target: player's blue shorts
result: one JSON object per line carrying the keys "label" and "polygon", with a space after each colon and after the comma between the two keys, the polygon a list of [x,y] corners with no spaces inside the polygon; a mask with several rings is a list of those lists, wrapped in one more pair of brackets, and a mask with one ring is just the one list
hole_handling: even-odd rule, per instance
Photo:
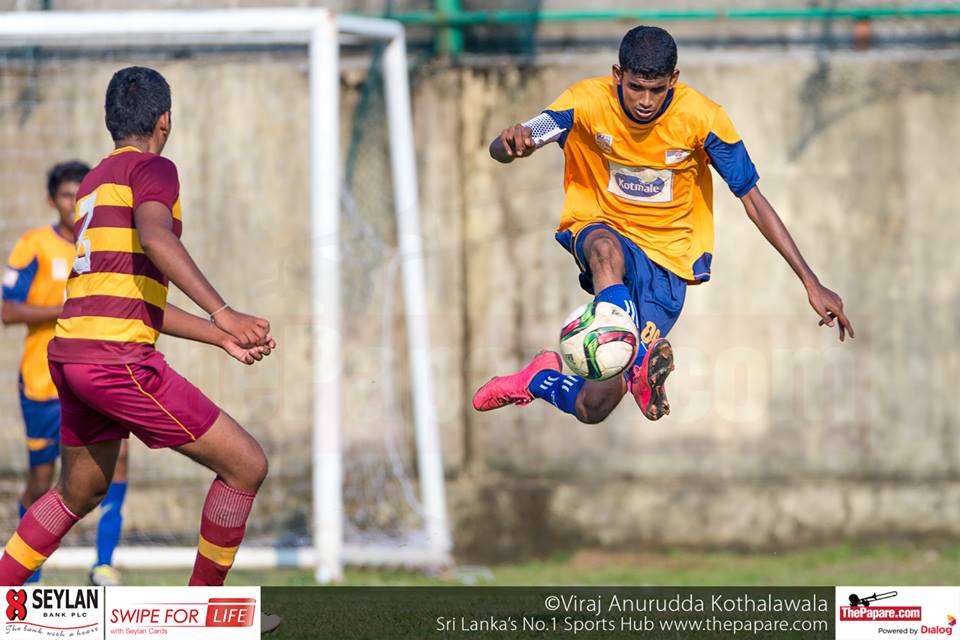
{"label": "player's blue shorts", "polygon": [[21,383],[20,394],[20,402],[26,430],[26,440],[29,456],[29,464],[30,468],[54,462],[59,455],[60,437],[60,404],[58,399],[47,401],[36,401],[28,398],[24,395]]}
{"label": "player's blue shorts", "polygon": [[581,270],[579,278],[581,287],[592,295],[596,295],[588,262],[583,250],[584,242],[591,231],[601,228],[613,233],[620,241],[624,256],[625,268],[624,284],[628,289],[635,304],[642,349],[638,350],[637,364],[645,357],[647,347],[658,338],[665,337],[677,321],[684,304],[687,282],[675,274],[650,260],[641,248],[606,224],[594,223],[582,228],[575,236],[570,229],[555,234],[557,241],[574,256]]}

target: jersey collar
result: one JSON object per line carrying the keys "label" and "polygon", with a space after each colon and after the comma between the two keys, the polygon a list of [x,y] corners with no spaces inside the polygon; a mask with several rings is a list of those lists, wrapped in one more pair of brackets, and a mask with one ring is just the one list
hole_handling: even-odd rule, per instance
{"label": "jersey collar", "polygon": [[108,155],[111,156],[118,155],[118,154],[130,151],[134,151],[140,153],[141,153],[140,149],[133,146],[127,146],[121,147],[116,149]]}
{"label": "jersey collar", "polygon": [[659,117],[667,110],[671,103],[674,95],[674,88],[670,89],[663,104],[656,114],[648,121],[642,121],[636,118],[627,108],[624,102],[621,84],[617,86],[617,93],[620,106],[623,113],[630,121],[641,126],[653,125]]}
{"label": "jersey collar", "polygon": [[58,222],[54,224],[50,225],[49,229],[55,237],[64,242],[72,246],[74,243],[61,235],[58,229],[59,225]]}

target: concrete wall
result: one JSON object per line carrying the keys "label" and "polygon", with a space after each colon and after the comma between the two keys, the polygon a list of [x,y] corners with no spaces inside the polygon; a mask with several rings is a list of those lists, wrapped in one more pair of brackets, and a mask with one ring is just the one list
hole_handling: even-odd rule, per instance
{"label": "concrete wall", "polygon": [[[684,315],[674,331],[678,369],[670,384],[673,415],[649,424],[627,399],[606,424],[586,428],[541,403],[480,416],[468,408],[471,394],[487,377],[519,367],[539,349],[553,346],[562,316],[588,298],[577,286],[575,264],[551,237],[562,200],[562,154],[551,148],[505,168],[488,159],[485,146],[501,127],[532,116],[572,81],[608,72],[613,53],[545,59],[535,66],[474,68],[423,67],[414,80],[415,117],[438,399],[455,541],[464,556],[513,557],[570,544],[757,548],[793,546],[843,538],[957,533],[960,453],[953,437],[958,416],[951,393],[958,380],[955,202],[960,194],[949,169],[960,138],[960,67],[955,56],[717,54],[681,51],[682,77],[727,107],[758,166],[763,188],[825,284],[842,294],[859,337],[843,346],[817,323],[798,281],[746,219],[738,202],[719,184],[714,281],[689,291]],[[300,56],[153,61],[174,87],[174,134],[167,153],[181,168],[187,245],[233,305],[270,317],[282,346],[269,362],[248,369],[205,347],[163,340],[168,359],[263,440],[273,472],[255,510],[256,533],[302,533],[309,516],[310,375],[307,218],[306,81]],[[95,161],[110,149],[101,118],[102,93],[110,74],[126,60],[84,60],[0,65],[0,249],[7,252],[23,228],[44,222],[43,171],[65,155]],[[402,348],[388,361],[401,399],[396,407],[385,400],[379,303],[390,291],[388,254],[346,245],[351,279],[343,302],[354,329],[347,336],[346,440],[361,493],[399,501],[397,485],[355,470],[382,465],[385,433],[405,461],[410,461]],[[134,536],[189,539],[209,475],[171,453],[136,448],[128,521]],[[20,331],[8,328],[0,337],[0,458],[0,522],[11,524],[22,456],[15,388]],[[376,135],[358,165],[362,214],[377,234],[391,235],[387,174],[376,163]],[[344,139],[361,96],[354,71],[344,77]],[[402,320],[395,318],[395,343],[402,341]]]}

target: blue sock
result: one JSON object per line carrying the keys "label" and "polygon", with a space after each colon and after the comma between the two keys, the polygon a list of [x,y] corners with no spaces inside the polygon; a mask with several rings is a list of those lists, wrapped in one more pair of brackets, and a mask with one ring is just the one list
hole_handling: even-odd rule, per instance
{"label": "blue sock", "polygon": [[[26,584],[36,583],[39,582],[41,575],[41,571],[37,570],[31,577],[27,579]],[[18,510],[21,521],[28,509],[18,499]]]}
{"label": "blue sock", "polygon": [[580,376],[565,375],[555,370],[544,370],[535,375],[528,387],[529,391],[536,397],[546,400],[565,413],[576,416],[576,399],[582,387],[586,380]]}
{"label": "blue sock", "polygon": [[97,537],[97,560],[96,565],[112,565],[112,556],[120,540],[122,525],[122,508],[127,488],[127,482],[113,482],[110,486],[106,495],[100,507],[101,516],[98,524]]}
{"label": "blue sock", "polygon": [[622,284],[616,284],[608,287],[599,292],[594,299],[595,302],[607,302],[615,305],[626,311],[639,329],[639,318],[636,305],[627,287]]}

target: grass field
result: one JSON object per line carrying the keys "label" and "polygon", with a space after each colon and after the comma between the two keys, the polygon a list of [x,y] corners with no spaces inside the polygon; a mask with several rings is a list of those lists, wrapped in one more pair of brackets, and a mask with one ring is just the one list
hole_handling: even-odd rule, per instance
{"label": "grass field", "polygon": [[[633,554],[586,550],[523,563],[476,567],[462,566],[438,575],[429,576],[413,572],[354,569],[348,570],[344,584],[348,586],[518,586],[629,585],[694,586],[837,585],[841,584],[894,585],[956,585],[956,569],[960,556],[960,545],[932,544],[928,546],[901,544],[865,547],[843,545],[793,552],[758,554],[677,552],[661,554]],[[227,584],[240,585],[301,586],[315,584],[311,571],[285,569],[259,572],[232,572]],[[189,571],[130,571],[123,572],[128,585],[185,585]],[[47,571],[44,581],[51,584],[82,584],[87,577],[81,572]]]}

